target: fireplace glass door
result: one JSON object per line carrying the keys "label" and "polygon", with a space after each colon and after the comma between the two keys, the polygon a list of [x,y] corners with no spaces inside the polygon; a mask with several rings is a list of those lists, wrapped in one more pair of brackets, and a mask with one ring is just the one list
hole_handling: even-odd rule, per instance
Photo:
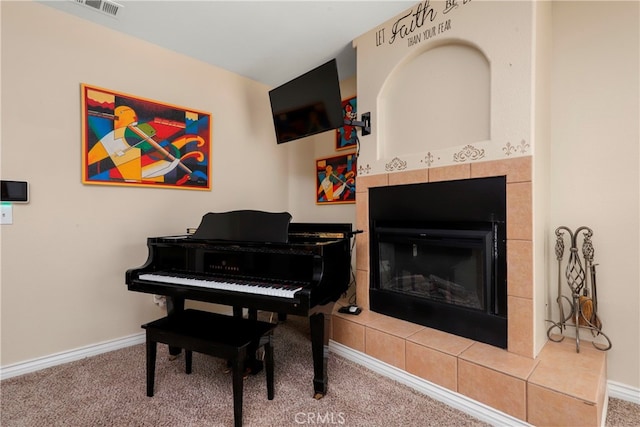
{"label": "fireplace glass door", "polygon": [[492,230],[462,230],[395,228],[379,228],[376,233],[378,238],[378,265],[379,289],[419,299],[427,299],[434,302],[454,305],[476,310],[486,311],[490,291],[492,258],[491,254]]}

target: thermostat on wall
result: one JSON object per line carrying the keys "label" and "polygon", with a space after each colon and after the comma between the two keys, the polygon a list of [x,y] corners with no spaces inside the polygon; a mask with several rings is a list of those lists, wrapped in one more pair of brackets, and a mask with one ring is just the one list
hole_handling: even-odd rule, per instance
{"label": "thermostat on wall", "polygon": [[14,181],[0,180],[0,191],[1,189],[0,201],[4,202],[23,203],[28,203],[29,199],[28,183],[25,181]]}

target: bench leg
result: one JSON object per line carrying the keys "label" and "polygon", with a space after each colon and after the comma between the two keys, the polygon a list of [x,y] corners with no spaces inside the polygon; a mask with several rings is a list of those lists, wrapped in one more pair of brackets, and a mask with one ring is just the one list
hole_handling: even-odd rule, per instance
{"label": "bench leg", "polygon": [[147,392],[147,396],[152,397],[154,394],[155,367],[157,348],[156,342],[147,339],[146,344],[146,362]]}
{"label": "bench leg", "polygon": [[274,357],[273,352],[272,339],[269,335],[268,340],[264,345],[265,353],[266,376],[267,382],[268,400],[273,400],[274,396]]}
{"label": "bench leg", "polygon": [[186,374],[191,374],[192,372],[192,351],[190,350],[186,350],[185,348],[185,370]]}
{"label": "bench leg", "polygon": [[244,363],[246,353],[242,352],[233,359],[232,364],[233,368],[232,369],[233,380],[232,381],[233,391],[234,423],[235,427],[242,427],[242,413],[243,397]]}

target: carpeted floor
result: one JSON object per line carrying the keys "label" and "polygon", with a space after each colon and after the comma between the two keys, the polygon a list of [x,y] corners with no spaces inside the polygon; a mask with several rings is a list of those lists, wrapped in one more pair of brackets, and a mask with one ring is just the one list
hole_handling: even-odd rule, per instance
{"label": "carpeted floor", "polygon": [[[147,398],[145,384],[145,352],[142,344],[2,381],[0,385],[1,398],[0,423],[3,427],[26,426],[233,426],[231,379],[224,361],[194,353],[192,375],[184,374],[184,359],[169,360],[166,346],[159,345],[154,398]],[[356,426],[483,426],[487,424],[334,354],[329,355],[329,393],[321,400],[313,399],[312,366],[307,319],[291,316],[286,323],[279,325],[275,332],[275,399],[268,402],[264,372],[246,378],[244,388],[244,426],[338,425]],[[640,426],[640,406],[610,398],[607,426]]]}

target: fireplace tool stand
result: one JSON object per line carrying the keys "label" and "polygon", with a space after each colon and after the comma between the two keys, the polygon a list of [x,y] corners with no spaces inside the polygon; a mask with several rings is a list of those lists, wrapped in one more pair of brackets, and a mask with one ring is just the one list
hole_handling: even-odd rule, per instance
{"label": "fireplace tool stand", "polygon": [[[571,327],[575,328],[576,352],[580,353],[580,329],[588,330],[594,338],[592,345],[597,349],[603,351],[609,350],[612,345],[611,341],[602,331],[602,323],[597,313],[596,264],[593,263],[594,251],[591,239],[593,233],[591,229],[585,226],[579,227],[574,233],[567,226],[560,226],[555,230],[556,240],[555,251],[558,264],[558,295],[556,300],[559,311],[559,321],[546,320],[552,324],[547,331],[547,336],[551,341],[560,342],[565,338],[564,333]],[[565,270],[565,276],[566,282],[571,292],[570,298],[562,294],[562,262],[564,257],[565,243],[565,231],[571,243],[569,256]],[[584,262],[584,268],[578,249],[578,238],[581,232],[583,236],[582,249],[582,258]],[[565,317],[565,305],[568,305],[568,309]],[[605,342],[596,342],[596,339]]]}

